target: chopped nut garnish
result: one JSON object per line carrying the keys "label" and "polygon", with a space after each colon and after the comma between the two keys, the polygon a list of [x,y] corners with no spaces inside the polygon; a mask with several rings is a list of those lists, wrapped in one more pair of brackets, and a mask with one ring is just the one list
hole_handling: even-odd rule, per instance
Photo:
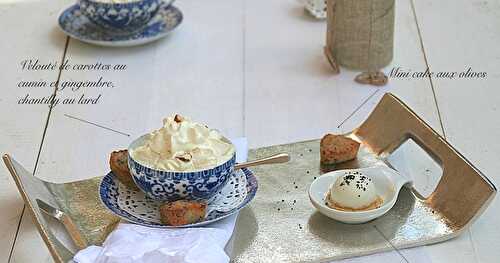
{"label": "chopped nut garnish", "polygon": [[184,153],[182,154],[175,157],[175,158],[179,160],[184,162],[188,162],[191,161],[192,157],[193,156],[189,153]]}
{"label": "chopped nut garnish", "polygon": [[176,114],[174,118],[174,121],[178,123],[182,122],[184,119],[181,115],[177,114]]}

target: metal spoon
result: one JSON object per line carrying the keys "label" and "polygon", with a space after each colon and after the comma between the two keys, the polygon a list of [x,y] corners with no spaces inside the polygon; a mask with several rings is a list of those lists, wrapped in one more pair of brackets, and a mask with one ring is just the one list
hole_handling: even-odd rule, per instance
{"label": "metal spoon", "polygon": [[280,153],[268,157],[259,159],[252,161],[247,162],[238,164],[235,165],[234,170],[253,166],[268,164],[287,163],[290,159],[289,155],[286,153]]}

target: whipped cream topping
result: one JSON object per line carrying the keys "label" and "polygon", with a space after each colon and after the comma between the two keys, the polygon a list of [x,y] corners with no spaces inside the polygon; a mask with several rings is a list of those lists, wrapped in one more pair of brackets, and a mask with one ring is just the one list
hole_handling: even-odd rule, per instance
{"label": "whipped cream topping", "polygon": [[224,141],[223,137],[217,130],[209,129],[206,125],[191,121],[189,118],[183,117],[179,115],[174,115],[163,120],[163,127],[150,133],[145,140],[143,145],[131,150],[131,155],[133,159],[151,168],[170,171],[191,171],[205,169],[214,167],[225,162],[231,158],[235,152],[234,146],[230,143]]}
{"label": "whipped cream topping", "polygon": [[371,178],[357,171],[353,172],[346,172],[344,176],[339,177],[331,187],[326,200],[328,206],[333,208],[338,207],[355,210],[362,210],[374,205],[379,199],[377,195],[375,186]]}

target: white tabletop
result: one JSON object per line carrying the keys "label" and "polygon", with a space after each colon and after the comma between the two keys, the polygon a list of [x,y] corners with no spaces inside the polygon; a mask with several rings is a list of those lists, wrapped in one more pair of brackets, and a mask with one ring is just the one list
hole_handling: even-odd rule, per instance
{"label": "white tabletop", "polygon": [[[132,138],[160,126],[162,117],[179,112],[218,128],[229,137],[247,136],[251,147],[257,147],[317,138],[328,132],[346,132],[358,126],[367,116],[385,92],[393,92],[449,141],[496,184],[500,181],[500,164],[495,153],[500,152],[500,145],[494,136],[499,128],[500,91],[498,91],[500,58],[499,1],[442,0],[396,1],[395,57],[387,71],[395,67],[424,71],[427,65],[434,71],[462,71],[471,66],[473,70],[487,72],[487,79],[392,79],[384,88],[358,85],[352,80],[357,73],[343,70],[341,75],[334,76],[321,51],[325,41],[326,22],[318,22],[304,14],[300,0],[217,0],[205,1],[183,0],[176,3],[186,17],[180,27],[167,38],[144,46],[118,49],[95,47],[70,38],[66,48],[67,38],[56,28],[59,11],[73,3],[69,0],[8,0],[0,3],[0,26],[4,35],[0,40],[2,95],[0,102],[0,152],[11,154],[39,177],[53,182],[66,182],[103,175],[108,171],[107,156],[113,150],[126,147]],[[64,57],[74,64],[89,64],[98,61],[111,64],[126,64],[128,68],[124,72],[62,71],[61,80],[93,80],[101,76],[115,82],[117,87],[112,89],[62,90],[57,95],[94,97],[103,94],[96,105],[58,105],[50,111],[46,105],[17,105],[18,100],[29,91],[16,86],[21,79],[57,79],[57,71],[21,71],[21,60],[32,58],[42,61],[60,61]],[[13,262],[53,262],[28,213],[23,213],[23,203],[7,169],[0,170],[0,262]],[[497,262],[500,254],[499,204],[495,199],[483,216],[458,238],[426,248],[434,262]],[[31,96],[48,96],[54,91],[49,88],[29,89]],[[73,119],[69,115],[111,128],[129,135],[124,135]],[[363,101],[375,93],[368,102],[350,118],[338,127]]]}

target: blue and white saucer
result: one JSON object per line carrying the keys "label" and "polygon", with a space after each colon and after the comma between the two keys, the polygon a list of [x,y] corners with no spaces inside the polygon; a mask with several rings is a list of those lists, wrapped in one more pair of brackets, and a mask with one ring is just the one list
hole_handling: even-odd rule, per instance
{"label": "blue and white saucer", "polygon": [[224,188],[213,198],[208,203],[206,218],[200,222],[192,224],[180,226],[170,226],[162,224],[160,220],[159,207],[163,202],[155,200],[148,197],[140,190],[134,191],[119,182],[113,173],[109,172],[102,180],[100,186],[100,197],[103,204],[112,212],[118,216],[130,222],[137,224],[151,227],[162,228],[196,227],[206,225],[230,216],[246,206],[255,196],[258,186],[257,179],[249,169],[244,168],[235,171]]}
{"label": "blue and white saucer", "polygon": [[171,5],[163,5],[158,11],[145,28],[137,32],[127,35],[113,33],[112,31],[106,30],[94,24],[80,12],[80,7],[76,4],[63,11],[59,17],[59,25],[64,33],[72,37],[81,41],[97,45],[118,47],[123,46],[131,46],[140,45],[151,42],[166,36],[182,22],[183,16],[179,9]]}

